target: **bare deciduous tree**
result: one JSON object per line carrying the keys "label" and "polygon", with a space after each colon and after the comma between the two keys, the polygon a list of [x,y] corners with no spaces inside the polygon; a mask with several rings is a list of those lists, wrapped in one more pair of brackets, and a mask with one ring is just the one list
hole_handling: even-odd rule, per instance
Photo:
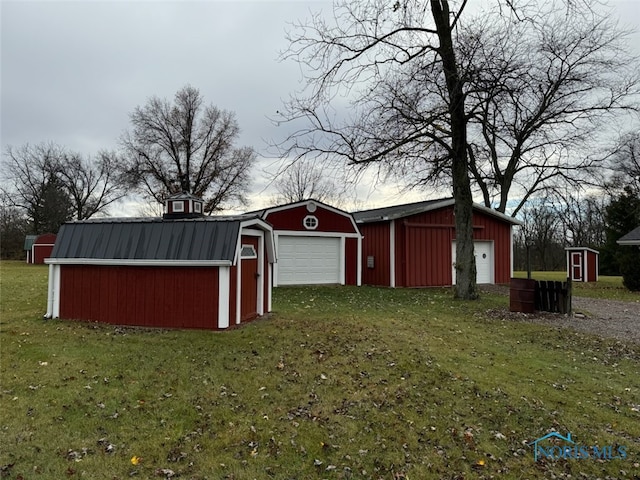
{"label": "bare deciduous tree", "polygon": [[141,193],[161,202],[167,195],[184,191],[205,199],[205,212],[210,213],[221,209],[227,204],[237,202],[244,203],[250,179],[249,174],[255,159],[255,153],[250,147],[234,147],[239,133],[239,126],[232,112],[219,109],[212,105],[206,106],[198,90],[189,85],[176,92],[173,103],[153,96],[143,107],[137,107],[130,116],[132,129],[123,136],[122,143],[128,156],[123,163],[123,172],[131,185],[138,188]]}
{"label": "bare deciduous tree", "polygon": [[496,205],[497,210],[504,213],[515,189],[518,200],[512,211],[514,215],[523,207],[529,197],[561,182],[579,188],[589,170],[603,166],[599,158],[590,153],[596,150],[606,123],[618,114],[638,109],[640,72],[637,59],[630,53],[627,45],[628,33],[619,29],[612,19],[585,5],[575,5],[569,10],[556,2],[529,2],[522,8],[523,17],[506,16],[496,12],[485,14],[462,30],[458,38],[461,61],[468,76],[467,95],[470,116],[469,147],[471,172],[487,206]]}
{"label": "bare deciduous tree", "polygon": [[521,259],[529,248],[533,268],[545,271],[561,268],[564,264],[564,251],[565,241],[562,229],[561,216],[557,207],[550,202],[547,202],[543,199],[537,199],[520,211],[524,225],[516,231],[516,250]]}
{"label": "bare deciduous tree", "polygon": [[339,186],[336,180],[331,174],[320,167],[308,161],[301,160],[286,167],[283,171],[278,174],[273,183],[277,193],[275,200],[276,203],[293,203],[309,199],[313,199],[339,207],[342,203],[342,194],[344,194],[344,189]]}
{"label": "bare deciduous tree", "polygon": [[111,152],[100,152],[95,160],[88,159],[77,153],[65,151],[59,161],[59,175],[74,206],[74,217],[79,220],[87,219],[99,213],[104,213],[110,205],[124,197],[127,192],[119,176],[116,161],[116,154]]}
{"label": "bare deciduous tree", "polygon": [[109,206],[124,196],[126,192],[118,178],[116,165],[112,160],[113,156],[105,152],[99,154],[96,160],[71,152],[60,146],[52,143],[43,143],[36,145],[24,145],[18,148],[8,147],[5,154],[6,159],[4,175],[9,183],[4,190],[15,206],[24,210],[31,220],[35,232],[56,231],[60,224],[72,218],[79,220],[87,219],[98,213],[105,212]]}
{"label": "bare deciduous tree", "polygon": [[3,176],[6,182],[2,189],[11,205],[23,211],[30,222],[30,231],[35,234],[50,232],[55,233],[61,224],[73,218],[73,206],[70,198],[59,175],[60,159],[63,153],[63,149],[55,144],[45,144],[31,145],[27,144],[15,149],[10,146],[6,149]]}
{"label": "bare deciduous tree", "polygon": [[617,191],[621,191],[627,186],[640,197],[640,133],[636,131],[622,136],[610,159],[610,168],[613,173],[612,177],[608,183],[608,188]]}
{"label": "bare deciduous tree", "polygon": [[12,201],[6,193],[0,191],[0,258],[5,259],[17,259],[25,257],[23,248],[25,241],[25,237],[29,232],[29,222],[22,210],[14,206]]}
{"label": "bare deciduous tree", "polygon": [[[295,123],[301,120],[306,123],[281,144],[283,156],[299,158],[314,157],[322,159],[341,157],[353,166],[365,166],[379,162],[384,166],[394,165],[407,151],[426,150],[432,145],[449,160],[445,167],[449,175],[455,200],[456,236],[456,297],[472,299],[477,297],[475,260],[473,255],[472,218],[472,200],[467,153],[467,114],[465,110],[464,84],[454,46],[454,33],[467,1],[462,2],[456,11],[451,11],[449,0],[431,0],[424,4],[417,2],[336,2],[331,25],[318,15],[306,23],[299,24],[295,34],[289,38],[291,45],[286,57],[292,58],[306,67],[307,91],[289,101],[283,112],[283,120]],[[389,99],[376,90],[380,85],[385,85],[398,68],[418,69],[415,65],[434,70],[442,81],[436,87],[436,92],[443,101],[427,120],[416,121],[411,128],[405,130],[399,122],[384,122],[385,110],[390,107]],[[351,105],[340,116],[330,111],[329,103],[338,104],[344,100]],[[423,83],[424,91],[429,94],[431,86]],[[440,131],[445,128],[449,134],[443,136]]]}
{"label": "bare deciduous tree", "polygon": [[300,127],[282,143],[284,155],[343,158],[357,168],[377,164],[380,173],[404,179],[409,187],[453,187],[456,209],[457,259],[465,259],[456,275],[466,299],[476,294],[468,278],[475,278],[471,244],[471,209],[470,178],[486,205],[504,212],[514,195],[519,199],[512,213],[518,213],[530,196],[568,181],[579,186],[585,172],[599,165],[600,158],[591,157],[586,148],[609,118],[620,111],[636,110],[639,79],[637,64],[624,47],[625,34],[595,6],[581,0],[554,2],[505,0],[497,2],[495,8],[473,15],[465,9],[467,0],[387,1],[337,2],[330,22],[319,15],[295,29],[287,56],[307,67],[307,92],[290,99],[282,118]]}
{"label": "bare deciduous tree", "polygon": [[609,198],[600,193],[581,197],[575,193],[563,196],[560,205],[564,205],[559,210],[560,223],[565,246],[583,246],[596,248],[604,244],[606,240],[605,231],[605,217],[606,204]]}

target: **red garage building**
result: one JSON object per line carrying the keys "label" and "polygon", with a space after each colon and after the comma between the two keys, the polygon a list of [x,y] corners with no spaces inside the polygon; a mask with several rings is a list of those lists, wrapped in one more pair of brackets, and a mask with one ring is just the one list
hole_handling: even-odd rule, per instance
{"label": "red garage building", "polygon": [[277,262],[274,266],[274,286],[309,284],[328,284],[361,285],[361,236],[353,216],[346,212],[315,200],[308,200],[270,208],[258,212],[263,219],[273,226],[277,255]]}
{"label": "red garage building", "polygon": [[56,234],[46,233],[48,234],[36,235],[27,235],[25,239],[24,249],[26,253],[26,262],[30,264],[45,264],[44,259],[50,257],[56,240]]}
{"label": "red garage building", "polygon": [[271,226],[256,216],[176,218],[177,207],[173,198],[172,212],[162,218],[132,219],[102,219],[66,223],[61,228],[49,263],[48,317],[88,320],[123,325],[174,328],[222,329],[261,316],[271,309],[272,266],[275,256]]}
{"label": "red garage building", "polygon": [[[454,199],[440,199],[357,212],[353,215],[363,236],[362,259],[362,280],[363,284],[397,287],[447,286],[455,284],[455,240]],[[478,283],[499,284],[509,283],[513,270],[513,226],[522,224],[513,218],[480,205],[474,205],[473,230]]]}

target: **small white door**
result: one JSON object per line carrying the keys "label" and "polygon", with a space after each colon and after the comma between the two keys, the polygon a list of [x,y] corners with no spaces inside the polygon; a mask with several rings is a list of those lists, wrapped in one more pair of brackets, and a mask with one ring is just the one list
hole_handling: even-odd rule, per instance
{"label": "small white door", "polygon": [[[489,241],[474,241],[474,252],[476,263],[476,282],[479,284],[490,284],[494,283],[494,261],[493,242]],[[452,274],[453,284],[456,285],[456,272],[455,268],[456,254],[456,242],[452,241],[452,259],[453,263],[452,270]]]}
{"label": "small white door", "polygon": [[571,252],[571,277],[573,281],[583,281],[582,264],[582,256],[583,258],[582,252]]}

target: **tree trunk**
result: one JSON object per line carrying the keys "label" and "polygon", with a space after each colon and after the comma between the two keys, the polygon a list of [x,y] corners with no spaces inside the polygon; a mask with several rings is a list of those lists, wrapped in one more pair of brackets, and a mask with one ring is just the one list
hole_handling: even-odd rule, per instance
{"label": "tree trunk", "polygon": [[473,203],[469,178],[466,134],[467,120],[464,103],[465,99],[456,61],[452,38],[452,30],[448,0],[431,0],[431,7],[440,44],[438,50],[443,63],[449,100],[449,111],[451,119],[452,145],[452,171],[456,241],[456,280],[455,297],[463,299],[476,299],[478,295],[476,283],[476,269],[473,240],[473,227],[472,223]]}

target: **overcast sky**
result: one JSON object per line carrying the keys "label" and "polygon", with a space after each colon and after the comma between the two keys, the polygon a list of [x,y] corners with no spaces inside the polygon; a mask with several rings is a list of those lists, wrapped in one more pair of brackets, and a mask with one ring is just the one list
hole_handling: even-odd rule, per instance
{"label": "overcast sky", "polygon": [[[259,168],[271,162],[262,156],[266,150],[265,140],[279,137],[278,129],[268,121],[290,92],[301,87],[299,67],[291,62],[278,62],[278,53],[287,47],[284,33],[289,22],[308,17],[310,11],[332,8],[330,1],[161,1],[1,1],[1,148],[51,141],[91,156],[100,150],[117,148],[120,135],[129,127],[128,114],[152,96],[171,98],[184,85],[189,84],[199,89],[206,102],[235,112],[242,132],[239,144],[251,146],[261,155]],[[637,28],[640,24],[640,0],[612,0],[623,24]],[[399,201],[387,191],[370,192],[358,199],[368,206],[379,206]],[[251,207],[259,208],[269,192],[263,192],[257,171]],[[633,39],[640,52],[640,33]]]}

